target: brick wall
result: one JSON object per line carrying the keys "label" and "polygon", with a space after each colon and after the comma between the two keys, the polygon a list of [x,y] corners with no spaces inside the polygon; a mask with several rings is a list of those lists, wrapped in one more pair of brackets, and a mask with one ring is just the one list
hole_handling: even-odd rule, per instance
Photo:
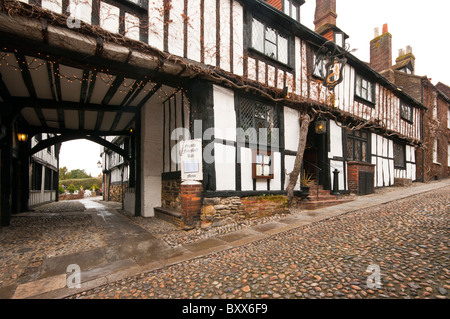
{"label": "brick wall", "polygon": [[201,183],[196,184],[182,183],[180,187],[180,206],[182,214],[182,220],[185,225],[194,225],[198,223],[200,219],[200,214],[202,206],[202,196],[203,188]]}
{"label": "brick wall", "polygon": [[348,189],[353,193],[358,194],[359,192],[360,187],[359,182],[359,176],[360,172],[365,172],[374,173],[375,171],[375,166],[376,165],[367,163],[361,162],[347,162],[347,171]]}
{"label": "brick wall", "polygon": [[335,26],[337,18],[336,7],[336,0],[317,0],[316,3],[314,22],[316,32],[322,33],[319,31],[325,26]]}
{"label": "brick wall", "polygon": [[[433,86],[429,85],[425,85],[424,90],[424,104],[427,106],[428,110],[424,115],[424,146],[416,150],[417,176],[420,180],[423,174],[424,182],[441,179],[449,177],[448,158],[448,145],[450,138],[450,131],[447,127],[448,108],[448,104],[445,99],[443,99],[441,95],[437,94]],[[433,158],[434,140],[437,139],[438,143],[437,163],[434,163]],[[433,108],[437,106],[437,115],[435,119],[433,116]]]}
{"label": "brick wall", "polygon": [[392,35],[388,32],[388,28],[386,24],[383,27],[383,33],[379,36],[374,39],[370,41],[370,67],[374,69],[375,71],[380,72],[389,69],[392,65]]}

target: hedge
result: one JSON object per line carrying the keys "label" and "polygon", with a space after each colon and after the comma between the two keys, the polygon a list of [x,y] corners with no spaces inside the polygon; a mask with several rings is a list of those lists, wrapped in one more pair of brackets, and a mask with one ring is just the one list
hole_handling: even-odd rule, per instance
{"label": "hedge", "polygon": [[72,184],[74,185],[77,190],[79,190],[81,186],[82,186],[84,190],[93,188],[91,187],[95,185],[98,187],[102,184],[102,179],[103,178],[99,177],[97,178],[92,178],[78,179],[74,179],[60,180],[59,183],[60,186],[63,185],[67,187]]}

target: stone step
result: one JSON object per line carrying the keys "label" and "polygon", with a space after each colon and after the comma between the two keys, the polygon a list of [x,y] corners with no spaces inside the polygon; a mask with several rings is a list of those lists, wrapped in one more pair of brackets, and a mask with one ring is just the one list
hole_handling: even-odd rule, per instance
{"label": "stone step", "polygon": [[171,208],[159,207],[155,207],[154,210],[155,213],[155,217],[161,219],[170,223],[178,227],[182,227],[183,224],[182,219],[182,213],[179,211]]}
{"label": "stone step", "polygon": [[341,204],[355,200],[352,198],[342,198],[340,199],[333,199],[327,200],[311,201],[305,202],[300,205],[300,209],[301,208],[308,210],[314,210],[320,208],[328,207]]}

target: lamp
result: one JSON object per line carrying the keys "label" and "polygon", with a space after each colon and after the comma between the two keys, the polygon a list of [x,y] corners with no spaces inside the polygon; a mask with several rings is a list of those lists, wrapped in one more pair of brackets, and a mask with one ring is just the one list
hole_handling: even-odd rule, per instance
{"label": "lamp", "polygon": [[315,130],[316,134],[321,134],[326,133],[326,121],[322,120],[317,120],[315,124]]}
{"label": "lamp", "polygon": [[102,167],[102,164],[100,160],[97,162],[97,167],[100,168]]}
{"label": "lamp", "polygon": [[28,135],[24,133],[18,133],[17,135],[18,141],[22,142],[26,142],[28,139]]}

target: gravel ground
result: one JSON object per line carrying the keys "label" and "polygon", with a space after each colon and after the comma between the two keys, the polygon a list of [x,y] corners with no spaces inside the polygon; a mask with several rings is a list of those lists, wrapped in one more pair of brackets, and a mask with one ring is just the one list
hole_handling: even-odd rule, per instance
{"label": "gravel ground", "polygon": [[[450,186],[438,190],[373,208],[360,210],[315,223],[236,248],[209,255],[151,272],[132,277],[72,296],[72,298],[218,298],[224,299],[247,298],[344,298],[352,299],[371,298],[430,298],[447,299],[450,291],[449,235]],[[369,265],[377,265],[382,286],[369,288],[367,284]]]}

